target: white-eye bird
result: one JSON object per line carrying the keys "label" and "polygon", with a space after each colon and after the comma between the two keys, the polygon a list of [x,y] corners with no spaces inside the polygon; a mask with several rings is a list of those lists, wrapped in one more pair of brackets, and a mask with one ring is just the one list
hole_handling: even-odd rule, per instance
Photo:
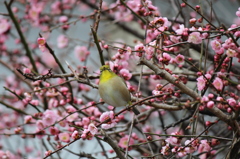
{"label": "white-eye bird", "polygon": [[[115,107],[126,106],[132,105],[131,104],[131,96],[126,84],[124,80],[116,74],[110,69],[109,65],[104,65],[100,67],[101,75],[100,74],[99,89],[98,87],[99,91],[100,97],[108,104]],[[140,113],[134,106],[132,109],[133,111],[136,115],[140,114]]]}

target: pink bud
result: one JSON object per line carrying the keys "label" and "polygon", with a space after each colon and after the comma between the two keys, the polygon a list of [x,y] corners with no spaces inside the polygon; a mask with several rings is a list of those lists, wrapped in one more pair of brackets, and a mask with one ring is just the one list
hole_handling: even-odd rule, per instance
{"label": "pink bud", "polygon": [[209,108],[213,108],[214,106],[214,102],[213,101],[209,101],[207,104],[208,109]]}

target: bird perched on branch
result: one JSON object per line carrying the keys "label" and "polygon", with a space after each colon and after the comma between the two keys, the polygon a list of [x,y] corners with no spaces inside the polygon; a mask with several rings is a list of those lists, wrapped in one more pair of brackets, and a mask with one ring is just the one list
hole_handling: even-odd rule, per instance
{"label": "bird perched on branch", "polygon": [[[108,104],[115,107],[126,106],[132,105],[131,104],[131,96],[126,84],[124,80],[116,74],[110,69],[109,65],[104,65],[100,67],[101,75],[100,74],[99,89],[99,93],[102,99]],[[132,111],[137,115],[141,113],[134,107],[133,106]]]}

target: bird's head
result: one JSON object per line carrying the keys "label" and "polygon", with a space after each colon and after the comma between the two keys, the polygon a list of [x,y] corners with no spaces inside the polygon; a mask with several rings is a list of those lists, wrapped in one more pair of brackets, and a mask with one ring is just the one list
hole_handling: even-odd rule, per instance
{"label": "bird's head", "polygon": [[100,71],[102,72],[106,70],[111,71],[110,66],[108,65],[104,65],[100,67]]}

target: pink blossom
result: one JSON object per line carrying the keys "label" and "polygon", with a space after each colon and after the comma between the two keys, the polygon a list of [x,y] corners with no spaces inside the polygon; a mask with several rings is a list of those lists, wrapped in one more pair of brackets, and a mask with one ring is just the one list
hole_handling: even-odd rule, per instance
{"label": "pink blossom", "polygon": [[226,50],[226,55],[229,57],[236,57],[237,53],[235,50],[228,48],[227,52]]}
{"label": "pink blossom", "polygon": [[100,117],[100,122],[103,122],[107,120],[111,120],[110,121],[101,125],[102,128],[104,129],[108,129],[113,127],[117,124],[116,123],[114,119],[114,115],[113,111],[109,111],[111,112],[104,112]]}
{"label": "pink blossom", "polygon": [[36,125],[37,125],[37,129],[40,130],[44,129],[45,126],[42,120],[37,120]]}
{"label": "pink blossom", "polygon": [[39,48],[42,52],[45,52],[46,48],[45,44],[46,42],[45,38],[38,38],[37,40]]}
{"label": "pink blossom", "polygon": [[24,117],[24,123],[26,124],[31,123],[32,119],[33,120],[32,116],[28,115]]}
{"label": "pink blossom", "polygon": [[140,43],[136,45],[134,49],[136,50],[134,51],[139,51],[140,52],[145,51],[145,45],[144,47],[143,43]]}
{"label": "pink blossom", "polygon": [[187,140],[185,141],[185,145],[186,145],[188,146],[184,148],[186,149],[184,149],[186,153],[190,153],[188,154],[195,152],[197,150],[198,144],[199,146],[198,140],[192,139],[191,140]]}
{"label": "pink blossom", "polygon": [[204,76],[209,80],[210,80],[212,76],[212,75],[208,73]]}
{"label": "pink blossom", "polygon": [[114,16],[115,14],[115,19],[118,21],[128,22],[132,21],[132,20],[134,16],[132,15],[130,10],[124,11],[122,11],[121,7],[118,7],[120,10],[116,12],[115,12]]}
{"label": "pink blossom", "polygon": [[176,35],[182,35],[184,31],[185,27],[184,28],[184,24],[179,24],[179,30],[178,28],[175,32],[178,34]]}
{"label": "pink blossom", "polygon": [[72,122],[76,120],[78,118],[78,114],[76,113],[74,113],[70,115],[65,119],[69,122]]}
{"label": "pink blossom", "polygon": [[62,3],[59,1],[54,1],[56,2],[52,3],[51,8],[51,12],[54,14],[60,14],[62,10],[61,7],[62,9],[61,5],[62,7]]}
{"label": "pink blossom", "polygon": [[25,98],[24,99],[28,102],[30,102],[32,99],[32,94],[27,92],[24,93]]}
{"label": "pink blossom", "polygon": [[168,156],[170,152],[169,149],[170,151],[170,146],[171,145],[167,144],[166,145],[162,147],[161,151],[161,155],[162,154],[166,156]]}
{"label": "pink blossom", "polygon": [[49,109],[52,109],[53,107],[57,107],[59,104],[58,100],[54,98],[52,98],[48,101]]}
{"label": "pink blossom", "polygon": [[194,25],[196,23],[197,19],[195,18],[191,18],[189,21],[190,24]]}
{"label": "pink blossom", "polygon": [[64,35],[60,35],[59,37],[58,35],[57,42],[58,48],[65,48],[68,44],[68,38]]}
{"label": "pink blossom", "polygon": [[228,98],[230,99],[227,99],[228,104],[233,107],[235,107],[237,103],[238,102],[234,99],[232,98]]}
{"label": "pink blossom", "polygon": [[11,26],[7,19],[6,19],[1,16],[0,17],[0,35],[5,33],[10,30]]}
{"label": "pink blossom", "polygon": [[236,31],[234,34],[235,37],[240,37],[240,31]]}
{"label": "pink blossom", "polygon": [[80,136],[79,137],[79,133],[76,129],[72,134],[71,136],[74,140],[79,138]]}
{"label": "pink blossom", "polygon": [[33,20],[34,20],[35,24],[37,22],[38,23],[40,12],[42,11],[42,7],[34,5],[32,5],[28,13],[29,17]]}
{"label": "pink blossom", "polygon": [[127,4],[134,12],[138,12],[140,10],[141,2],[140,0],[129,0],[128,2],[127,0]]}
{"label": "pink blossom", "polygon": [[213,101],[209,101],[207,104],[208,109],[209,108],[213,108],[214,106],[214,102]]}
{"label": "pink blossom", "polygon": [[229,48],[233,49],[237,49],[237,48],[232,39],[230,37],[228,40],[227,38],[223,44],[222,43],[223,48],[227,50]]}
{"label": "pink blossom", "polygon": [[222,47],[220,42],[218,41],[220,40],[212,40],[214,41],[210,41],[212,42],[210,43],[213,50],[215,51],[219,51]]}
{"label": "pink blossom", "polygon": [[44,37],[41,37],[37,39],[38,46],[39,45],[45,45],[46,41]]}
{"label": "pink blossom", "polygon": [[206,81],[204,77],[202,76],[201,76],[197,78],[197,87],[199,91],[201,91],[205,88],[206,84]]}
{"label": "pink blossom", "polygon": [[178,43],[180,41],[181,37],[182,36],[176,36],[170,35],[170,38],[171,42],[176,43]]}
{"label": "pink blossom", "polygon": [[185,57],[183,55],[179,54],[175,57],[175,62],[178,64],[180,64],[184,62]]}
{"label": "pink blossom", "polygon": [[59,117],[55,111],[51,110],[46,110],[43,114],[43,120],[42,118],[44,125],[49,126],[55,123]]}
{"label": "pink blossom", "polygon": [[78,58],[79,58],[80,61],[85,61],[88,56],[90,53],[87,49],[87,47],[85,46],[76,46],[74,49],[75,56]]}
{"label": "pink blossom", "polygon": [[[164,27],[164,26],[168,27],[169,26],[169,22],[167,18],[165,17],[155,17],[153,21],[149,22],[153,25],[151,26],[154,26],[158,28]],[[159,29],[162,31],[165,31],[163,30]]]}
{"label": "pink blossom", "polygon": [[236,17],[237,15],[240,19],[240,8],[239,6],[238,11],[236,11]]}
{"label": "pink blossom", "polygon": [[59,130],[57,127],[50,127],[49,130],[50,134],[54,135],[58,135],[60,131]]}
{"label": "pink blossom", "polygon": [[171,59],[171,56],[167,53],[164,52],[162,55],[163,56],[159,58],[159,62],[161,62],[167,65],[168,65]]}
{"label": "pink blossom", "polygon": [[225,100],[221,97],[217,97],[216,100],[221,102]]}
{"label": "pink blossom", "polygon": [[184,150],[182,146],[178,147],[179,148],[175,147],[178,149],[172,149],[172,152],[177,152],[177,156],[179,157],[183,157],[187,155],[187,151],[186,153],[185,148]]}
{"label": "pink blossom", "polygon": [[134,140],[130,137],[129,144],[128,141],[129,136],[127,135],[125,135],[125,136],[121,138],[118,144],[121,148],[126,148],[130,145],[133,145],[134,144]]}
{"label": "pink blossom", "polygon": [[188,40],[188,42],[191,43],[198,44],[202,43],[202,38],[200,33],[198,32],[193,32],[189,35]]}
{"label": "pink blossom", "polygon": [[155,49],[154,47],[156,46],[156,40],[152,41],[154,42],[150,42],[148,46],[146,46],[146,57],[149,61],[152,57]]}
{"label": "pink blossom", "polygon": [[62,23],[66,23],[68,21],[68,17],[66,16],[60,16],[59,18],[59,22]]}
{"label": "pink blossom", "polygon": [[70,143],[70,137],[69,133],[65,132],[61,133],[57,136],[59,137],[60,141],[68,143],[69,141]]}
{"label": "pink blossom", "polygon": [[202,103],[206,102],[210,101],[209,100],[208,96],[206,96],[204,95],[201,100]]}
{"label": "pink blossom", "polygon": [[91,140],[93,138],[93,134],[87,129],[83,129],[85,130],[83,131],[81,137],[82,139],[86,139]]}
{"label": "pink blossom", "polygon": [[66,109],[68,113],[72,113],[76,111],[76,110],[73,106],[69,105],[66,107]]}
{"label": "pink blossom", "polygon": [[157,11],[158,9],[158,7],[154,6],[153,5],[151,0],[146,0],[145,3],[146,4],[147,4],[148,9],[151,11]]}
{"label": "pink blossom", "polygon": [[35,106],[38,106],[39,104],[39,100],[31,100],[30,103],[31,104]]}
{"label": "pink blossom", "polygon": [[98,131],[97,127],[92,123],[90,123],[88,127],[88,129],[91,133],[91,134],[95,135]]}
{"label": "pink blossom", "polygon": [[88,126],[90,122],[89,118],[87,117],[83,117],[82,119],[82,123],[84,126]]}
{"label": "pink blossom", "polygon": [[217,76],[213,82],[214,87],[219,91],[221,91],[223,87],[223,81],[218,77]]}
{"label": "pink blossom", "polygon": [[45,154],[44,152],[45,156],[47,156],[51,155],[52,151],[50,150],[46,151]]}
{"label": "pink blossom", "polygon": [[206,159],[207,158],[207,154],[212,148],[210,146],[207,140],[201,140],[200,143],[198,150],[199,153],[206,152],[206,153],[202,154],[200,157],[200,159]]}
{"label": "pink blossom", "polygon": [[224,52],[224,48],[220,48],[219,50],[215,51],[218,55],[222,55]]}
{"label": "pink blossom", "polygon": [[[171,136],[165,140],[166,142],[170,144],[175,146],[176,145],[177,146],[181,144],[181,139],[178,137]],[[180,135],[180,133],[178,132],[175,132],[171,133],[171,135]]]}
{"label": "pink blossom", "polygon": [[132,74],[128,71],[130,70],[125,69],[121,69],[119,73],[120,73],[125,80],[130,80],[132,76]]}

